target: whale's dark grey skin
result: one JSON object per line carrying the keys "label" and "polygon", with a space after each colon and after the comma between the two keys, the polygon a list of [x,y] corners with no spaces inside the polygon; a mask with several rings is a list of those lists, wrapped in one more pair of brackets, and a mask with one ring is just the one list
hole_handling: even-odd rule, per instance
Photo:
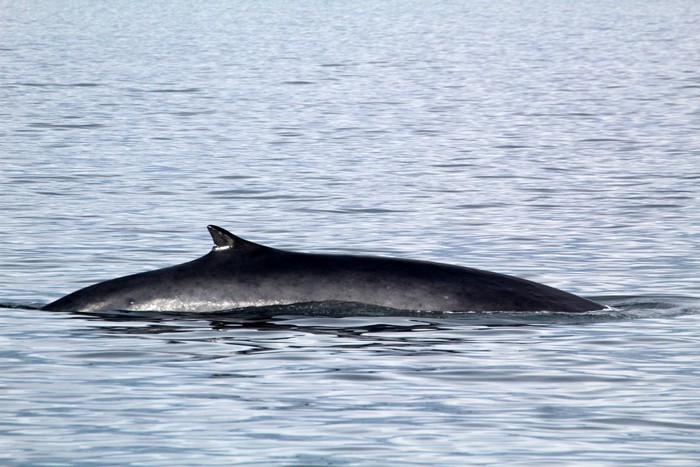
{"label": "whale's dark grey skin", "polygon": [[106,281],[81,289],[43,307],[51,311],[183,311],[200,312],[226,310],[244,307],[330,301],[352,302],[404,310],[457,311],[544,311],[581,312],[604,309],[600,304],[551,287],[523,279],[481,270],[431,262],[379,257],[301,253],[274,249],[244,240],[219,227],[210,225],[208,229],[216,245],[211,252],[200,258],[183,264]]}

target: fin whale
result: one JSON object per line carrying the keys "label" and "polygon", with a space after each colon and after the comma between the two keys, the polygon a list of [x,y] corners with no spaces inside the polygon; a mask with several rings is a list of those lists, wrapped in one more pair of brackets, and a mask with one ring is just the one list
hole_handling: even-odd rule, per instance
{"label": "fin whale", "polygon": [[79,290],[44,306],[43,311],[171,311],[200,312],[230,310],[237,308],[326,301],[359,303],[402,310],[451,311],[543,311],[582,312],[603,309],[604,305],[536,282],[482,270],[432,262],[382,257],[302,253],[271,248],[242,239],[219,227],[211,225],[207,227],[215,244],[209,253],[193,261],[170,267],[126,276],[98,283]]}

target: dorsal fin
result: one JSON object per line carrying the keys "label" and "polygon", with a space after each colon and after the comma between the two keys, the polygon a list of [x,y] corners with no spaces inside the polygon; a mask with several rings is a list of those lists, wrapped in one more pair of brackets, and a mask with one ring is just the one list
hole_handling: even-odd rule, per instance
{"label": "dorsal fin", "polygon": [[232,248],[251,251],[257,249],[264,248],[263,246],[243,239],[234,235],[225,229],[214,225],[208,225],[207,227],[216,246],[214,250],[225,249],[232,249]]}

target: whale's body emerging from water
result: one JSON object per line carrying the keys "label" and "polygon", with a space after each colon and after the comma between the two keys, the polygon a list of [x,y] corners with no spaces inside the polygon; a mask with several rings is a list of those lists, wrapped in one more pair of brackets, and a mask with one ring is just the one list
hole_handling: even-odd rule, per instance
{"label": "whale's body emerging from water", "polygon": [[198,259],[183,264],[106,281],[81,289],[43,307],[51,311],[183,311],[200,312],[226,310],[245,307],[331,301],[359,303],[404,310],[459,311],[545,311],[582,312],[603,309],[600,304],[551,287],[523,279],[481,270],[423,261],[379,257],[299,253],[275,249],[246,241],[217,226],[208,226],[209,230],[216,245],[210,253]]}

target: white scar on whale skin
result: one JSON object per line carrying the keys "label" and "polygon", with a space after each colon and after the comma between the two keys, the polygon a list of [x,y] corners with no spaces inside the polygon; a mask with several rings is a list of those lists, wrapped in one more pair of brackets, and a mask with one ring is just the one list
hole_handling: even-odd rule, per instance
{"label": "white scar on whale skin", "polygon": [[144,302],[138,305],[135,304],[122,311],[170,311],[195,312],[203,310],[218,311],[223,311],[241,308],[273,306],[280,305],[289,305],[294,303],[291,302],[276,300],[238,301],[234,302],[218,301],[205,301],[186,303],[178,299],[156,299]]}

